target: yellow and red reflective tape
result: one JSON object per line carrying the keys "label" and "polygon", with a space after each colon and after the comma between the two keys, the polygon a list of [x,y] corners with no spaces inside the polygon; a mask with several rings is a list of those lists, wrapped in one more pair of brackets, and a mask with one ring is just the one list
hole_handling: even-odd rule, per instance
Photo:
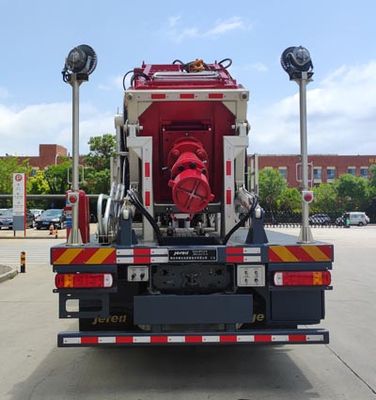
{"label": "yellow and red reflective tape", "polygon": [[51,264],[56,265],[77,265],[82,264],[87,265],[116,264],[116,248],[103,247],[99,248],[87,247],[89,248],[53,248],[51,251]]}
{"label": "yellow and red reflective tape", "polygon": [[269,262],[327,262],[333,260],[333,247],[330,245],[302,245],[298,246],[269,246],[268,253]]}

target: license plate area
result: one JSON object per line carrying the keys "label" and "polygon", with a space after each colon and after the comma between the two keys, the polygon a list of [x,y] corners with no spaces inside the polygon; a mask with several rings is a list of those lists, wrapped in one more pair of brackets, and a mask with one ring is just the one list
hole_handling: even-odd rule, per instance
{"label": "license plate area", "polygon": [[207,293],[226,292],[234,290],[234,266],[223,264],[208,264],[192,263],[190,264],[168,264],[152,265],[151,270],[151,285],[153,289],[166,293]]}

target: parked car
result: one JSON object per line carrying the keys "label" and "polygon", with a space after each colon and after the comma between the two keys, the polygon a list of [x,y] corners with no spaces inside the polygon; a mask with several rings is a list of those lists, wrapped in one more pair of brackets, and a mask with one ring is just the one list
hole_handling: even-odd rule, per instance
{"label": "parked car", "polygon": [[331,218],[326,214],[315,214],[309,217],[309,223],[312,225],[330,225],[331,223]]}
{"label": "parked car", "polygon": [[33,214],[34,218],[35,218],[41,215],[44,210],[42,209],[30,209],[30,212]]}
{"label": "parked car", "polygon": [[13,229],[13,214],[11,210],[7,209],[2,209],[0,212],[0,229],[6,228],[7,229]]}
{"label": "parked car", "polygon": [[347,220],[347,223],[350,227],[350,225],[363,226],[368,224],[370,220],[366,213],[364,212],[345,212],[341,217],[337,218],[336,223],[338,225],[345,225]]}
{"label": "parked car", "polygon": [[48,229],[52,223],[56,229],[63,229],[65,226],[65,217],[63,211],[63,209],[49,209],[44,211],[43,211],[41,215],[35,219],[36,229],[40,230],[44,228]]}
{"label": "parked car", "polygon": [[[13,228],[13,210],[11,209],[1,209],[0,212],[0,228],[14,229]],[[26,227],[33,227],[34,215],[28,211],[26,213]]]}

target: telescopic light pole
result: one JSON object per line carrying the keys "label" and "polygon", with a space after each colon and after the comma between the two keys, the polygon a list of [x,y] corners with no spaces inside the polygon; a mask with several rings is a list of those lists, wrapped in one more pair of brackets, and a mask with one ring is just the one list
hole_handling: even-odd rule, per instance
{"label": "telescopic light pole", "polygon": [[313,72],[313,67],[309,51],[300,45],[299,47],[289,47],[282,53],[281,60],[281,64],[283,68],[288,74],[291,80],[295,81],[299,87],[300,128],[301,169],[302,173],[302,222],[301,229],[298,241],[302,243],[308,243],[313,241],[311,230],[309,224],[309,204],[313,199],[313,193],[310,191],[308,179],[308,162],[307,139],[307,118],[306,95],[306,85],[312,80]]}
{"label": "telescopic light pole", "polygon": [[67,239],[67,243],[74,245],[82,244],[82,239],[79,227],[79,88],[82,83],[88,80],[89,76],[94,70],[97,64],[97,56],[93,49],[87,45],[81,45],[72,49],[67,56],[62,74],[64,82],[70,84],[72,88],[72,192],[69,193],[68,200],[72,208],[72,224],[70,233]]}

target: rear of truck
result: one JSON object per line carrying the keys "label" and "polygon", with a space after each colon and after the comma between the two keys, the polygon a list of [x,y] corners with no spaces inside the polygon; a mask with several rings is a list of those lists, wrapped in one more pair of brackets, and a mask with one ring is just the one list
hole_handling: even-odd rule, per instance
{"label": "rear of truck", "polygon": [[[206,64],[201,60],[185,64],[176,59],[172,64],[142,66],[133,70],[131,85],[125,92],[123,114],[116,117],[117,155],[113,169],[113,183],[110,195],[100,197],[98,204],[98,232],[93,241],[74,246],[67,244],[51,248],[51,261],[55,275],[56,292],[59,296],[59,318],[78,318],[78,331],[58,333],[58,345],[62,347],[72,346],[242,344],[266,343],[287,344],[329,343],[328,330],[308,327],[319,324],[325,315],[325,291],[331,288],[332,246],[324,243],[298,244],[292,237],[264,232],[263,213],[255,195],[247,190],[247,170],[246,155],[249,127],[246,116],[249,93],[231,77],[227,70],[230,60]],[[87,217],[80,217],[80,229],[87,231]],[[86,201],[73,193],[74,203]]]}

